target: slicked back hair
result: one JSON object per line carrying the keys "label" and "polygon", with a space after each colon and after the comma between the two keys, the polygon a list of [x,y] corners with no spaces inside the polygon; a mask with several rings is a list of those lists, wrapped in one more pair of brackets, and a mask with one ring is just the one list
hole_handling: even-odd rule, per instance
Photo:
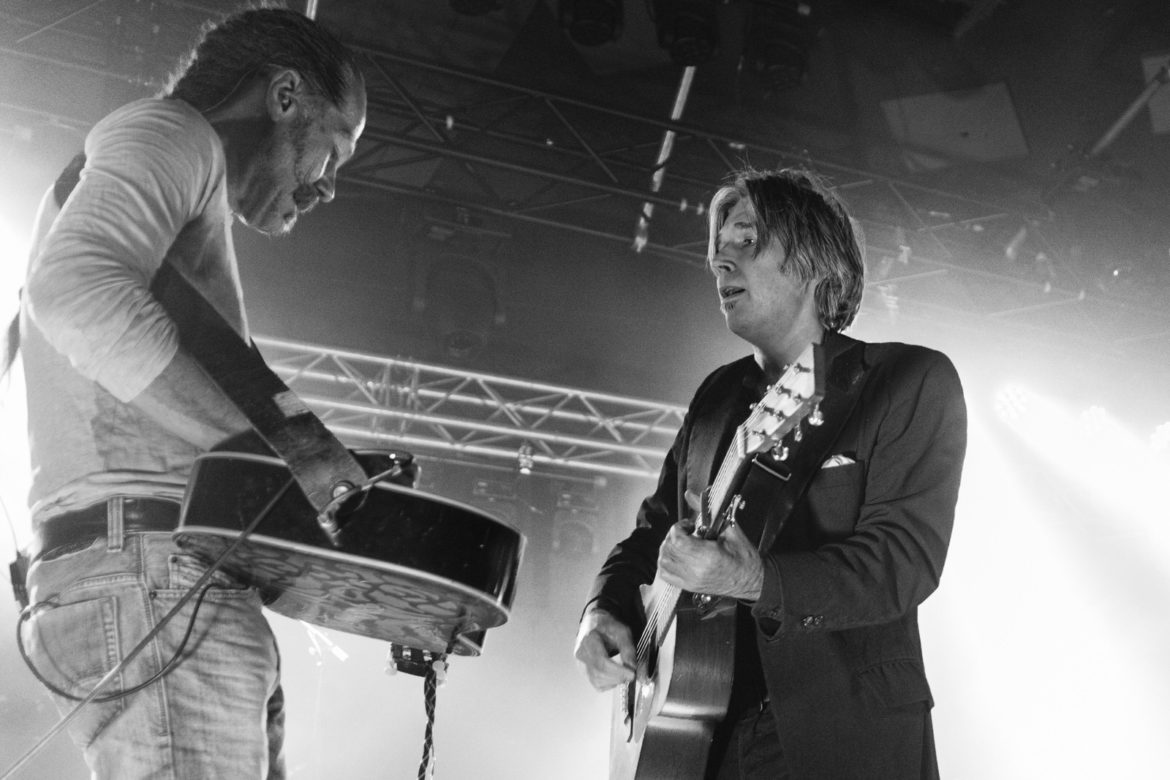
{"label": "slicked back hair", "polygon": [[851,219],[844,205],[817,175],[805,170],[783,169],[764,171],[746,169],[733,175],[731,183],[719,190],[712,199],[709,214],[708,264],[714,260],[718,232],[731,210],[746,198],[755,215],[757,230],[756,256],[775,242],[784,253],[783,271],[803,282],[815,282],[815,300],[821,325],[828,330],[841,331],[850,325],[859,310],[864,286],[864,265],[860,226]]}
{"label": "slicked back hair", "polygon": [[337,107],[341,107],[355,82],[362,78],[354,54],[331,33],[319,24],[300,13],[268,4],[258,4],[227,17],[218,23],[210,22],[204,27],[200,40],[181,62],[164,91],[164,96],[183,100],[203,113],[225,102],[246,82],[270,68],[288,68],[296,70],[308,84]]}

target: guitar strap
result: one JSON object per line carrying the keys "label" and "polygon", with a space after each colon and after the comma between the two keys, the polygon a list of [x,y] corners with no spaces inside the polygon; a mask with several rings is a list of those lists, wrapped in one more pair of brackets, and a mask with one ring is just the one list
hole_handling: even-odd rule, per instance
{"label": "guitar strap", "polygon": [[758,548],[762,553],[770,549],[796,504],[804,494],[853,411],[861,394],[864,372],[862,365],[863,342],[854,341],[833,359],[827,380],[827,391],[820,405],[824,422],[819,426],[802,424],[803,438],[788,460],[778,461],[769,453],[762,453],[754,459],[739,491],[744,507],[737,519],[748,538],[758,542]]}
{"label": "guitar strap", "polygon": [[[177,325],[181,345],[246,417],[261,437],[287,465],[291,474],[321,518],[326,517],[337,493],[364,483],[369,478],[358,461],[268,366],[257,350],[243,339],[171,263],[163,262],[152,283],[152,292]],[[331,528],[323,518],[321,522],[336,544],[336,526]]]}

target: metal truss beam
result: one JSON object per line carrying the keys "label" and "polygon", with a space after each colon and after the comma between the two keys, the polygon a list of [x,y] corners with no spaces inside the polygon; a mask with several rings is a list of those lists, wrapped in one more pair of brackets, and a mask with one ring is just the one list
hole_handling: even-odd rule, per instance
{"label": "metal truss beam", "polygon": [[[947,241],[935,235],[1013,216],[1017,220],[1048,221],[1052,215],[1036,204],[1006,203],[926,186],[812,156],[808,151],[754,142],[667,120],[657,119],[523,86],[401,54],[362,47],[372,65],[370,83],[370,128],[363,140],[365,148],[351,166],[349,178],[371,186],[387,183],[394,189],[410,188],[411,173],[419,177],[418,188],[491,213],[523,220],[534,214],[593,232],[613,232],[613,208],[629,210],[629,234],[616,234],[632,244],[634,224],[644,202],[656,205],[652,239],[663,249],[701,258],[702,248],[694,245],[704,223],[697,219],[716,184],[743,160],[759,167],[803,165],[830,176],[834,185],[848,193],[861,218],[892,230],[903,226],[934,241],[931,254],[956,263]],[[655,170],[652,157],[664,131],[675,133],[674,151],[657,193],[648,187]],[[449,162],[440,187],[433,183],[435,170]],[[585,203],[610,203],[610,209],[581,210]]]}
{"label": "metal truss beam", "polygon": [[[495,218],[561,229],[632,247],[644,204],[654,206],[644,253],[701,266],[705,247],[702,212],[715,184],[742,161],[760,167],[802,164],[828,176],[864,227],[872,265],[870,279],[921,310],[986,320],[1057,337],[1066,333],[1090,349],[1123,350],[1134,344],[1155,344],[1170,327],[1170,317],[1150,295],[1100,295],[1071,255],[1058,218],[1036,200],[956,192],[846,165],[809,151],[730,135],[514,84],[497,78],[366,46],[369,118],[358,156],[343,173],[348,182],[410,200],[455,206]],[[159,88],[174,55],[203,18],[234,4],[213,0],[199,4],[165,0],[149,3],[81,0],[49,6],[30,0],[18,0],[0,15],[0,54],[66,73],[71,70],[150,90]],[[93,121],[78,105],[53,99],[51,91],[26,89],[2,100],[4,104],[83,126]],[[1004,262],[1003,248],[1022,225],[1028,228],[1030,257],[1046,257],[1046,265]],[[655,155],[665,131],[675,135],[673,152],[654,189]],[[943,275],[951,284],[916,284]]]}
{"label": "metal truss beam", "polygon": [[446,457],[570,473],[591,473],[656,478],[663,458],[682,423],[685,408],[635,398],[521,380],[406,360],[263,337],[255,339],[270,366],[348,446],[404,449],[442,459]]}
{"label": "metal truss beam", "polygon": [[[960,193],[846,165],[796,149],[726,135],[678,122],[640,115],[400,54],[364,47],[361,52],[370,59],[370,127],[363,139],[364,149],[346,174],[351,182],[421,201],[454,205],[492,217],[562,229],[633,247],[638,219],[647,203],[654,208],[644,252],[701,267],[705,264],[705,205],[717,183],[742,160],[758,167],[805,166],[828,176],[864,229],[872,267],[869,279],[920,310],[997,322],[1048,339],[1076,341],[1090,349],[1116,353],[1127,351],[1136,325],[1147,343],[1170,326],[1170,316],[1146,303],[1098,294],[1083,268],[1071,261],[1058,216],[1037,200]],[[652,162],[664,131],[675,134],[674,150],[657,190],[648,186],[657,171]],[[1028,261],[1005,263],[1004,247],[1026,226]],[[942,275],[952,283],[917,285],[913,280]]]}

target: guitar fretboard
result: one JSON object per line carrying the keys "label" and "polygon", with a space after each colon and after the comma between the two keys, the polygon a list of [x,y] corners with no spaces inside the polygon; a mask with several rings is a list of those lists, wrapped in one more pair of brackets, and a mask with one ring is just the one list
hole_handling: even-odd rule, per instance
{"label": "guitar fretboard", "polygon": [[[806,417],[817,400],[814,361],[815,347],[810,344],[775,385],[771,386],[743,423],[738,426],[717,473],[704,497],[696,532],[706,538],[716,538],[722,531],[729,515],[727,503],[754,454],[775,446]],[[640,667],[648,660],[652,651],[662,646],[673,621],[681,592],[678,587],[667,583],[657,574],[651,586],[646,624],[637,644],[637,660]]]}

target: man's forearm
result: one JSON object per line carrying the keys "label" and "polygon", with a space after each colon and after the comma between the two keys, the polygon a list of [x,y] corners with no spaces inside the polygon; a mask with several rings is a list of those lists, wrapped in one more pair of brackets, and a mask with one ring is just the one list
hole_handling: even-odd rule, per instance
{"label": "man's forearm", "polygon": [[204,449],[209,449],[227,437],[249,429],[250,425],[246,417],[226,396],[189,354],[180,350],[162,372],[131,403],[149,416],[168,431]]}

